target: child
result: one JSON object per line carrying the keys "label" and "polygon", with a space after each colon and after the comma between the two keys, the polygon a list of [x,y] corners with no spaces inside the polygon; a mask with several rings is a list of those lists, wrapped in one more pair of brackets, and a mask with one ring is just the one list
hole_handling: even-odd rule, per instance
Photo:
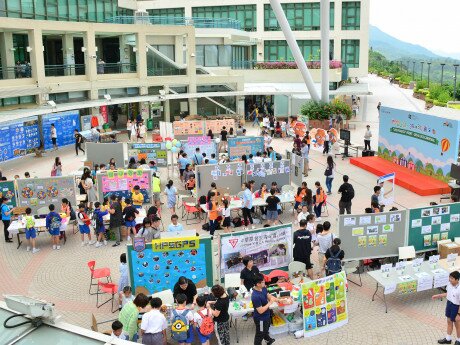
{"label": "child", "polygon": [[[81,246],[84,246],[88,244],[92,246],[95,242],[91,240],[91,234],[89,226],[91,222],[91,221],[88,216],[84,211],[85,207],[84,203],[80,203],[79,205],[79,209],[77,213],[77,222],[79,227],[79,231],[81,235],[81,239],[82,241]],[[84,238],[85,234],[87,234],[88,240],[88,242],[85,242]]]}
{"label": "child", "polygon": [[29,246],[27,246],[27,251],[30,251],[30,244],[32,247],[32,252],[33,254],[37,253],[40,249],[37,249],[35,246],[36,231],[34,227],[35,225],[35,220],[33,216],[31,215],[32,211],[31,208],[27,207],[26,210],[25,223],[26,221],[25,227],[26,225],[26,233],[25,231],[26,238],[29,242]]}
{"label": "child", "polygon": [[141,324],[140,329],[141,329],[142,343],[149,345],[159,345],[166,344],[166,335],[167,321],[164,315],[160,311],[162,305],[162,301],[159,297],[155,297],[150,300],[151,310],[143,315]]}
{"label": "child", "polygon": [[[309,230],[312,235],[312,243],[313,241],[316,245],[317,237],[316,227],[317,228],[316,222],[316,218],[314,214],[309,214],[306,219],[307,221],[307,225],[306,229]],[[322,228],[322,223],[321,226]],[[319,223],[318,225],[320,225]]]}
{"label": "child", "polygon": [[132,302],[134,300],[134,296],[132,294],[132,288],[129,286],[124,286],[122,291],[123,292],[119,293],[119,310],[121,310],[128,302]]}
{"label": "child", "polygon": [[170,232],[179,232],[184,230],[182,224],[178,223],[178,216],[175,214],[173,214],[170,219],[172,223],[170,225],[169,223],[168,230]]}
{"label": "child", "polygon": [[112,335],[111,333],[112,338],[115,338],[125,340],[129,340],[128,337],[128,335],[123,332],[123,324],[119,321],[117,320],[112,323]]}
{"label": "child", "polygon": [[223,222],[224,232],[231,232],[230,228],[231,222],[231,216],[230,218],[231,211],[229,207],[229,201],[226,199],[224,199],[223,202],[224,207],[221,209],[222,215],[223,219],[224,218]]}
{"label": "child", "polygon": [[[174,340],[178,341],[179,345],[191,344],[194,338],[192,330],[190,326],[194,319],[193,312],[186,307],[187,299],[185,294],[180,293],[176,297],[177,308],[172,310],[171,331],[172,329],[171,336]],[[183,324],[184,322],[186,327],[174,327],[178,324]]]}
{"label": "child", "polygon": [[103,202],[100,209],[101,209],[102,212],[107,211],[110,209],[110,206],[108,197],[104,197]]}
{"label": "child", "polygon": [[53,249],[53,250],[58,249],[56,250],[60,250],[59,239],[61,223],[62,219],[59,214],[55,212],[55,208],[54,204],[50,204],[49,207],[50,212],[46,217],[46,227],[52,237]]}
{"label": "child", "polygon": [[132,198],[133,206],[138,209],[143,207],[142,206],[144,201],[144,197],[142,193],[140,191],[140,187],[137,185],[135,185],[133,189]]}
{"label": "child", "polygon": [[124,292],[124,288],[129,285],[128,271],[128,267],[126,257],[126,253],[122,253],[120,256],[120,264],[119,269],[120,273],[120,277],[118,285],[118,292],[119,294],[123,292]]}
{"label": "child", "polygon": [[[107,245],[107,242],[105,238],[105,233],[106,231],[103,219],[104,216],[108,214],[108,210],[103,212],[100,208],[101,206],[100,202],[96,202],[95,204],[95,208],[93,216],[93,219],[95,219],[95,230],[97,234],[97,241],[95,247],[97,248],[102,246],[103,245]],[[103,240],[103,244],[102,243]]]}
{"label": "child", "polygon": [[372,213],[380,213],[380,207],[378,203],[376,202],[372,202],[371,205],[372,209]]}
{"label": "child", "polygon": [[210,316],[211,314],[207,308],[206,309],[206,304],[207,298],[203,295],[201,295],[197,297],[196,302],[199,308],[197,312],[194,313],[194,323],[195,323],[198,336],[199,340],[202,345],[208,345],[210,344],[209,340],[211,337],[212,333],[207,335],[203,335],[200,331],[200,328],[202,324],[203,320],[205,316]]}
{"label": "child", "polygon": [[144,218],[143,221],[142,227],[137,234],[136,237],[142,237],[145,239],[145,243],[151,243],[153,239],[155,234],[159,239],[159,233],[154,234],[150,218]]}
{"label": "child", "polygon": [[164,194],[167,195],[167,206],[170,210],[172,214],[173,214],[177,213],[175,211],[176,200],[177,190],[173,185],[173,181],[171,180],[169,180],[165,190]]}
{"label": "child", "polygon": [[123,214],[125,217],[125,225],[127,229],[127,242],[131,241],[130,233],[131,234],[132,232],[135,237],[136,233],[136,228],[135,230],[136,223],[135,219],[137,214],[139,214],[139,212],[136,208],[131,205],[131,201],[130,199],[126,199],[125,201],[126,205],[124,209],[123,210]]}
{"label": "child", "polygon": [[187,190],[192,191],[195,187],[196,182],[195,180],[195,176],[193,175],[192,174],[186,183],[186,186]]}
{"label": "child", "polygon": [[308,223],[308,216],[311,214],[308,212],[308,208],[307,204],[303,204],[302,202],[301,211],[297,216],[297,221],[300,223],[301,220],[307,220]]}

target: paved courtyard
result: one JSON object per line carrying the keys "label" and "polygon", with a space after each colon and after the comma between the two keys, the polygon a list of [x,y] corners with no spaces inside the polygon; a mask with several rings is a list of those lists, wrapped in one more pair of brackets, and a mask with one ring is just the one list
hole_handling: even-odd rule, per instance
{"label": "paved courtyard", "polygon": [[[40,252],[33,255],[26,252],[24,245],[16,250],[16,242],[10,245],[0,240],[0,293],[5,294],[22,294],[46,300],[55,303],[58,312],[66,322],[88,328],[93,313],[99,321],[114,319],[118,313],[111,314],[108,305],[96,309],[96,296],[88,296],[89,276],[87,261],[96,259],[97,267],[111,267],[113,280],[118,281],[119,256],[125,250],[124,246],[112,248],[110,243],[106,248],[81,247],[79,235],[68,234],[68,242],[58,251],[53,251],[47,234],[41,233],[38,238]],[[434,343],[445,334],[444,301],[431,301],[433,290],[406,296],[391,295],[387,298],[389,311],[386,315],[381,300],[371,301],[376,283],[364,273],[362,288],[349,283],[348,301],[349,325],[313,338],[296,340],[292,335],[287,335],[276,342],[286,344],[367,344],[391,345],[428,344]],[[357,129],[352,132],[352,142],[362,144],[365,125],[370,123],[373,134],[372,147],[376,148],[378,133],[377,103],[417,111],[423,110],[423,103],[411,97],[409,91],[400,89],[384,80],[371,76],[361,82],[369,82],[373,96],[362,97],[362,109],[358,119]],[[336,232],[338,199],[337,191],[343,174],[349,175],[356,193],[352,209],[354,213],[361,213],[368,205],[376,177],[349,164],[348,160],[337,158],[337,171],[333,186],[333,194],[328,197],[330,216],[322,219],[331,221]],[[14,174],[22,174],[28,170],[32,176],[49,176],[54,157],[60,155],[63,165],[64,175],[80,168],[82,156],[76,157],[72,147],[49,153],[41,159],[29,157],[1,165],[0,170],[11,180]],[[439,201],[438,197],[421,197],[396,186],[396,205],[399,209],[428,205],[430,201]],[[311,175],[305,179],[311,188],[317,179],[324,185],[324,170],[326,158],[319,151],[311,150]],[[251,321],[239,321],[240,345],[253,344],[254,325]],[[292,141],[277,139],[272,143],[276,150],[282,153],[292,148]],[[284,212],[283,222],[293,221],[291,212]],[[236,343],[235,332],[231,330],[232,344]],[[187,226],[201,232],[201,225]],[[255,130],[248,126],[248,135],[255,134]],[[170,212],[165,208],[162,212],[166,219]],[[166,172],[162,170],[162,184],[164,185]],[[100,329],[108,329],[111,324],[107,324]]]}

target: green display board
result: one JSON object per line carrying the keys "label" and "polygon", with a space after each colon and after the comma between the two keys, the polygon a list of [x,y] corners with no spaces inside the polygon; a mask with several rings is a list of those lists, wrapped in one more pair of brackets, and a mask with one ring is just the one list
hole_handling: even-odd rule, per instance
{"label": "green display board", "polygon": [[410,209],[409,222],[408,246],[413,246],[417,252],[437,249],[437,241],[440,240],[449,239],[454,240],[455,237],[460,237],[460,203],[453,203],[449,204],[446,204],[414,209]]}
{"label": "green display board", "polygon": [[11,207],[16,207],[17,203],[15,187],[14,181],[3,181],[5,182],[0,182],[0,197],[5,197],[9,199],[9,201],[7,204],[13,206]]}

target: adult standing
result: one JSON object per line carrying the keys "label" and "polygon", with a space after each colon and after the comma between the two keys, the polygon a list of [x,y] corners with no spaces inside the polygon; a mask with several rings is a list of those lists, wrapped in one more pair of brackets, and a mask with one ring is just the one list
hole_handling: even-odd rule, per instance
{"label": "adult standing", "polygon": [[[229,322],[229,314],[228,312],[230,299],[225,290],[221,285],[214,285],[211,289],[212,294],[216,299],[216,301],[207,301],[207,307],[210,311],[216,326],[216,333],[219,339],[220,345],[230,345]],[[212,304],[215,306],[212,310],[210,307]]]}
{"label": "adult standing", "polygon": [[339,213],[340,215],[345,214],[345,209],[347,213],[347,214],[351,214],[352,199],[353,199],[355,194],[353,186],[349,183],[348,184],[349,179],[348,175],[344,175],[343,178],[343,183],[339,188],[338,192],[339,194],[340,192],[341,196],[339,203]]}
{"label": "adult standing", "polygon": [[330,134],[329,130],[328,130],[325,135],[323,147],[323,155],[329,153],[329,145],[330,139],[329,132]]}
{"label": "adult standing", "polygon": [[94,184],[93,180],[89,171],[87,171],[83,174],[82,183],[82,184],[87,194],[87,199],[89,203],[97,201],[97,198],[96,187]]}
{"label": "adult standing", "polygon": [[209,129],[207,135],[211,140],[214,139],[214,135],[211,129]]}
{"label": "adult standing", "polygon": [[323,223],[323,231],[317,235],[317,240],[319,248],[318,253],[318,260],[322,269],[322,273],[324,274],[324,269],[325,255],[327,251],[333,244],[333,240],[334,240],[336,236],[330,231],[331,227],[331,225],[329,221],[327,221]]}
{"label": "adult standing", "polygon": [[253,317],[256,327],[256,331],[254,341],[254,345],[261,345],[263,340],[267,341],[267,345],[273,344],[276,340],[269,336],[270,320],[271,322],[270,313],[270,306],[279,300],[267,292],[263,275],[257,276],[251,297],[252,305],[253,303],[254,313]]}
{"label": "adult standing", "polygon": [[83,137],[79,131],[77,130],[79,129],[75,129],[74,131],[75,145],[75,149],[77,157],[78,155],[79,150],[83,152],[84,155],[85,153],[85,151],[81,146],[83,142]]}
{"label": "adult standing", "polygon": [[302,146],[300,153],[303,160],[303,174],[306,178],[308,176],[309,166],[309,145],[305,143],[303,143]]}
{"label": "adult standing", "polygon": [[129,118],[128,118],[126,126],[127,130],[128,137],[128,141],[131,141],[132,131],[133,121]]}
{"label": "adult standing", "polygon": [[331,155],[330,154],[327,158],[326,168],[325,171],[324,175],[326,176],[326,182],[325,182],[327,190],[327,194],[330,195],[332,192],[332,182],[334,178],[335,163]]}
{"label": "adult standing", "polygon": [[243,201],[242,208],[244,223],[244,229],[247,229],[247,225],[251,224],[253,229],[255,228],[253,224],[253,220],[251,214],[251,210],[253,206],[253,196],[248,182],[244,182],[242,186],[243,192]]}
{"label": "adult standing", "polygon": [[364,135],[364,142],[365,146],[364,150],[371,150],[370,141],[371,141],[372,133],[370,130],[370,125],[367,125],[366,127],[366,131]]}
{"label": "adult standing", "polygon": [[221,151],[222,147],[224,148],[224,152],[227,152],[228,148],[228,140],[227,135],[228,137],[228,133],[225,126],[223,126],[220,134],[221,136],[221,149],[220,147],[219,152]]}
{"label": "adult standing", "polygon": [[297,133],[293,142],[293,153],[299,154],[301,152],[301,148],[302,140],[301,140],[299,135]]}
{"label": "adult standing", "polygon": [[123,214],[121,205],[117,199],[116,195],[112,194],[110,197],[111,201],[110,202],[110,207],[109,211],[110,217],[110,221],[109,225],[111,230],[115,233],[115,239],[116,241],[114,245],[113,243],[113,247],[119,246],[121,241],[121,228],[123,224]]}
{"label": "adult standing", "polygon": [[57,142],[57,130],[53,122],[51,125],[50,135],[51,133],[51,139],[54,150],[56,150],[58,149]]}
{"label": "adult standing", "polygon": [[319,181],[316,181],[315,184],[316,192],[314,198],[314,210],[317,220],[317,221],[321,221],[322,206],[324,202],[325,197],[324,195],[324,191]]}
{"label": "adult standing", "polygon": [[270,191],[271,195],[267,197],[266,201],[267,205],[267,213],[266,217],[267,217],[268,224],[275,225],[277,224],[278,219],[279,215],[278,210],[278,206],[280,202],[280,200],[276,195],[275,197],[276,190],[272,188]]}
{"label": "adult standing", "polygon": [[313,279],[313,273],[312,266],[310,258],[312,249],[312,236],[311,232],[307,228],[307,221],[303,218],[299,223],[300,229],[294,232],[294,237],[293,244],[294,242],[293,255],[294,261],[298,261],[304,263],[306,266],[307,273],[310,279]]}
{"label": "adult standing", "polygon": [[178,294],[182,294],[186,295],[187,299],[186,303],[189,304],[196,304],[196,299],[198,295],[196,286],[193,282],[193,281],[189,279],[184,276],[180,276],[178,280],[174,286],[173,290],[173,294],[174,300]]}
{"label": "adult standing", "polygon": [[138,125],[138,140],[143,143],[145,143],[145,138],[147,133],[147,129],[145,125],[143,119]]}
{"label": "adult standing", "polygon": [[341,240],[338,238],[334,238],[332,246],[326,250],[324,263],[323,263],[326,274],[326,276],[332,275],[338,273],[342,271],[342,261],[345,255],[344,251],[340,248]]}
{"label": "adult standing", "polygon": [[209,228],[210,234],[212,238],[213,236],[218,224],[217,220],[219,211],[217,204],[216,198],[216,194],[215,192],[211,192],[207,207],[208,208]]}
{"label": "adult standing", "polygon": [[242,262],[245,267],[240,273],[241,285],[245,287],[248,292],[254,287],[257,276],[260,274],[258,268],[254,263],[253,259],[249,256],[244,256]]}
{"label": "adult standing", "polygon": [[126,303],[122,309],[119,314],[118,320],[123,324],[123,332],[129,336],[129,340],[137,343],[138,335],[138,322],[139,312],[143,310],[149,303],[149,298],[145,294],[141,293],[135,297],[133,301]]}
{"label": "adult standing", "polygon": [[11,218],[11,213],[13,212],[14,208],[10,208],[7,204],[9,200],[5,197],[1,197],[1,210],[2,220],[4,228],[4,234],[5,242],[7,243],[11,243],[12,241],[9,236],[8,228],[10,224]]}
{"label": "adult standing", "polygon": [[130,140],[136,142],[138,142],[138,123],[137,123],[134,121],[132,121],[131,124],[131,133]]}

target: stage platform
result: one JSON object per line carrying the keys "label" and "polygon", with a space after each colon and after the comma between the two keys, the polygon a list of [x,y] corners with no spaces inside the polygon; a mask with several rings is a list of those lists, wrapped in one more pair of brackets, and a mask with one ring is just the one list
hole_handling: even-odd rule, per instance
{"label": "stage platform", "polygon": [[424,175],[418,172],[412,171],[407,168],[395,164],[382,158],[374,156],[375,157],[368,157],[350,158],[350,163],[374,174],[380,176],[390,173],[395,172],[396,176],[395,184],[411,191],[419,195],[424,196],[443,194],[451,194],[451,189],[447,183],[441,181],[429,176]]}

